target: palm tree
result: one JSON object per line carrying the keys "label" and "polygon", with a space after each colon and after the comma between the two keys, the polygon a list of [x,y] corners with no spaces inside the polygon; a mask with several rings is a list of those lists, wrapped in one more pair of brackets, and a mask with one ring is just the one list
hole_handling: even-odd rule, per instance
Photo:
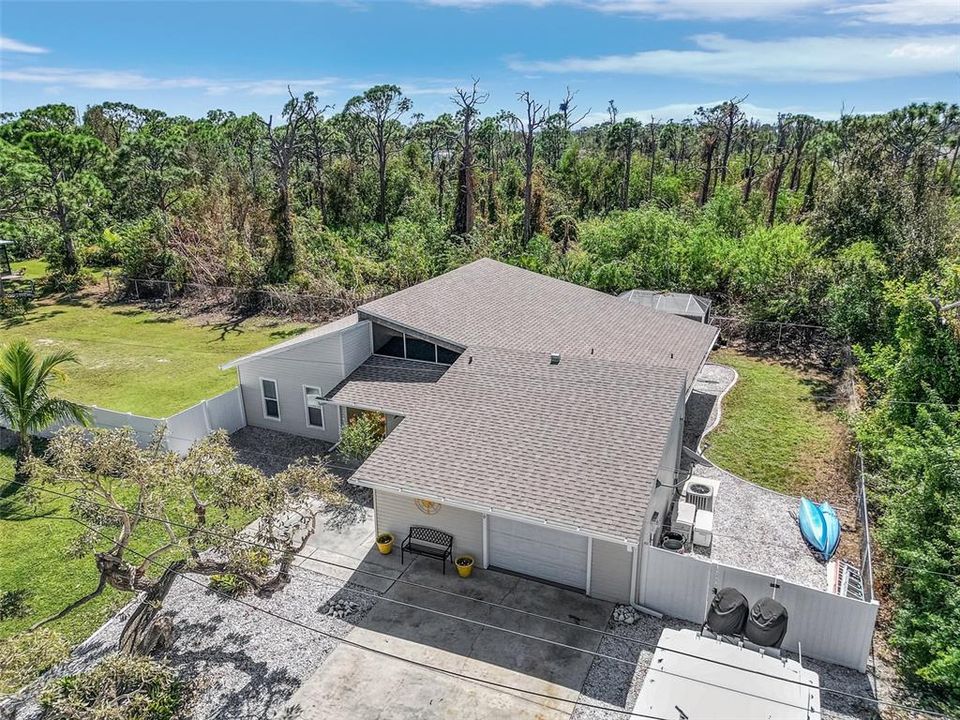
{"label": "palm tree", "polygon": [[60,350],[41,356],[24,338],[12,342],[0,349],[0,420],[6,423],[18,436],[16,463],[16,480],[23,482],[24,463],[32,456],[31,435],[58,421],[73,420],[83,425],[89,424],[89,411],[82,405],[50,395],[54,382],[66,377],[60,366],[66,363],[77,363],[76,355],[70,350]]}

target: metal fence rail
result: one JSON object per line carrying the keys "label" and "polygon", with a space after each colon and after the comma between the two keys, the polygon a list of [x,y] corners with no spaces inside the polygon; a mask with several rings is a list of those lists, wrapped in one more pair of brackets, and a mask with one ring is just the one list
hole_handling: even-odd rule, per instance
{"label": "metal fence rail", "polygon": [[856,490],[857,506],[857,515],[861,530],[860,547],[860,569],[865,601],[873,602],[874,594],[870,524],[866,490],[864,463],[862,452],[858,447],[857,454],[857,486]]}

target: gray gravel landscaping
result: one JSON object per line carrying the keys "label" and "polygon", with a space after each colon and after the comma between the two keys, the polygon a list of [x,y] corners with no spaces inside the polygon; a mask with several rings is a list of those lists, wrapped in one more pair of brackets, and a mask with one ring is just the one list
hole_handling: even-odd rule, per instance
{"label": "gray gravel landscaping", "polygon": [[742,479],[720,468],[703,461],[691,465],[692,475],[719,480],[720,484],[714,503],[712,544],[708,551],[695,548],[696,552],[706,555],[714,562],[777,576],[787,581],[825,591],[829,589],[826,565],[817,559],[802,537],[795,515],[799,508],[799,498],[766,489]]}
{"label": "gray gravel landscaping", "polygon": [[738,377],[734,369],[726,366],[711,364],[706,364],[695,380],[693,390],[686,403],[684,425],[684,446],[696,451],[699,451],[705,435],[715,428],[719,421],[722,409],[720,399],[735,383]]}
{"label": "gray gravel landscaping", "polygon": [[[157,656],[169,662],[183,677],[194,680],[196,693],[190,717],[194,720],[268,719],[278,717],[279,710],[306,678],[318,668],[339,642],[228,599],[205,588],[206,580],[198,577],[203,586],[182,578],[174,583],[164,607],[174,618],[176,638],[172,651]],[[375,598],[351,591],[349,583],[308,571],[293,569],[290,583],[269,598],[243,597],[245,603],[342,638],[376,602]],[[43,681],[85,670],[113,651],[131,606],[107,622],[101,629],[75,650],[69,662],[48,674]],[[36,700],[39,682],[0,704],[0,717],[4,720],[34,720],[40,717]],[[343,620],[324,611],[342,599],[356,606],[356,610]]]}

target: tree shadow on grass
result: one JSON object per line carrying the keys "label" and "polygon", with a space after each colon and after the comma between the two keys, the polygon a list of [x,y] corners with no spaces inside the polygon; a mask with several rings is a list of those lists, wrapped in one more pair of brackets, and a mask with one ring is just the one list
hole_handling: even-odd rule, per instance
{"label": "tree shadow on grass", "polygon": [[803,376],[799,383],[810,390],[810,397],[803,399],[810,401],[819,412],[830,412],[844,406],[844,399],[841,395],[839,380],[833,377],[825,377]]}
{"label": "tree shadow on grass", "polygon": [[26,314],[14,317],[6,318],[3,322],[2,328],[8,330],[17,329],[43,322],[59,315],[65,314],[66,310],[53,309],[46,312],[41,313],[30,311]]}

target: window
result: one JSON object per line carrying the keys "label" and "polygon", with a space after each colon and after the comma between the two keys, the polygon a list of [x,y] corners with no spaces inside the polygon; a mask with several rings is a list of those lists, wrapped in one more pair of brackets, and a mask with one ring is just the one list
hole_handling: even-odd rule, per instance
{"label": "window", "polygon": [[406,355],[407,359],[431,362],[436,362],[436,346],[432,343],[419,339],[407,335],[405,339],[406,347]]}
{"label": "window", "polygon": [[306,418],[306,423],[308,427],[324,428],[323,408],[322,393],[319,387],[304,386],[304,395]]}
{"label": "window", "polygon": [[459,357],[459,353],[439,346],[429,341],[396,331],[379,324],[373,324],[373,345],[375,354],[426,362],[450,365]]}
{"label": "window", "polygon": [[260,378],[263,404],[263,413],[265,418],[280,421],[280,411],[278,393],[278,389],[276,381],[271,379]]}
{"label": "window", "polygon": [[378,324],[375,324],[373,331],[374,351],[378,354],[393,357],[404,358],[404,339],[402,334]]}
{"label": "window", "polygon": [[448,349],[437,345],[437,362],[441,364],[450,364],[454,363],[460,354]]}

